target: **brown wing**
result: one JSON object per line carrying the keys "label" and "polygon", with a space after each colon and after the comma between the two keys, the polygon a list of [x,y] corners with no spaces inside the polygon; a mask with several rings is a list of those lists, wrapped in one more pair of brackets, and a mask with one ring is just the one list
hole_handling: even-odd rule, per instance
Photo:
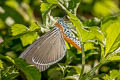
{"label": "brown wing", "polygon": [[53,30],[47,33],[41,37],[30,46],[21,54],[20,58],[24,58],[29,64],[32,64],[36,66],[40,71],[44,71],[45,70],[51,65],[59,61],[64,57],[66,49],[65,43],[62,34],[61,36],[61,31],[59,30],[60,29],[55,27]]}

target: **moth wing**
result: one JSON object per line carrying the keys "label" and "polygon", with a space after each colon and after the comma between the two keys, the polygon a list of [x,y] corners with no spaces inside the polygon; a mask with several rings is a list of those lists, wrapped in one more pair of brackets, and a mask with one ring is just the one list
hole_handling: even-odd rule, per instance
{"label": "moth wing", "polygon": [[54,28],[53,30],[47,33],[41,37],[30,46],[21,54],[20,58],[24,58],[29,64],[32,64],[36,66],[40,71],[44,71],[45,70],[51,65],[59,61],[64,57],[66,50],[66,48],[64,40],[60,30],[58,29],[60,28]]}

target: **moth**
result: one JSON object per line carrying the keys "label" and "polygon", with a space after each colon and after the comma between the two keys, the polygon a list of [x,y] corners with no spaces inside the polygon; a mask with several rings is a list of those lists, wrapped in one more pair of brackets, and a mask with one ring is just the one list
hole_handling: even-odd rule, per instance
{"label": "moth", "polygon": [[52,30],[48,32],[44,35],[42,36],[26,49],[20,56],[20,58],[22,58],[26,60],[27,62],[27,63],[31,64],[35,66],[41,71],[43,71],[49,68],[51,65],[56,63],[62,59],[65,55],[66,50],[66,46],[65,41],[67,41],[67,42],[72,44],[75,47],[80,50],[81,50],[81,46],[80,42],[76,36],[74,35],[69,27],[70,26],[66,23],[65,22],[63,19],[58,19],[57,23],[56,21],[55,27]]}

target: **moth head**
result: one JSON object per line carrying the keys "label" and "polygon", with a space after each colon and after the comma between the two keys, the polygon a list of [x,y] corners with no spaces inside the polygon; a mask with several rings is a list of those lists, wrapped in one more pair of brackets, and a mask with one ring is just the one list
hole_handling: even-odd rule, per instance
{"label": "moth head", "polygon": [[65,22],[63,18],[59,18],[57,23],[61,25],[62,27],[67,28],[70,26],[66,23]]}
{"label": "moth head", "polygon": [[62,27],[63,26],[65,22],[63,22],[65,21],[61,18],[58,19],[58,25],[59,23]]}

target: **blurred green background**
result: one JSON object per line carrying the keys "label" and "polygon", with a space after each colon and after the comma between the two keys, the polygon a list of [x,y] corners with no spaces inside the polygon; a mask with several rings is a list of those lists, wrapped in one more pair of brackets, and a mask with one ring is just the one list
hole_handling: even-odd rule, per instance
{"label": "blurred green background", "polygon": [[[3,56],[8,56],[14,59],[15,58],[17,58],[24,50],[28,45],[32,44],[32,42],[45,33],[50,30],[53,23],[52,24],[48,24],[46,23],[47,19],[43,13],[44,13],[47,8],[51,7],[51,3],[47,3],[49,4],[47,5],[42,4],[47,2],[51,0],[0,0],[0,54],[5,55]],[[101,24],[101,21],[105,22],[106,21],[110,19],[114,20],[114,17],[109,17],[112,16],[116,16],[120,15],[118,14],[120,10],[120,0],[81,0],[79,5],[77,9],[77,11],[75,11],[75,8],[79,0],[70,0],[69,3],[69,7],[68,5],[67,10],[71,11],[71,13],[76,14],[77,17],[82,21],[84,25],[90,27],[94,26],[98,26],[98,28]],[[63,75],[61,71],[56,71],[59,70],[58,65],[54,64],[51,68],[44,72],[42,72],[42,80],[61,80],[61,79],[63,76],[67,78],[65,79],[72,80],[74,80],[69,77],[70,76],[74,74],[79,73],[80,68],[73,65],[78,65],[81,61],[81,56],[80,52],[73,47],[69,48],[71,49],[68,48],[67,54],[65,58],[62,60],[60,64],[66,66],[69,64],[71,64],[70,65],[66,71],[67,73]],[[110,75],[110,70],[113,70],[114,73],[112,74],[114,75],[117,73],[120,68],[119,60],[118,62],[113,62],[106,64],[101,67],[97,73],[103,74],[107,74],[105,75],[96,75],[99,76],[93,80],[99,80],[103,79],[108,80],[113,80],[108,78],[111,74]],[[86,47],[89,48],[85,50],[86,56],[86,66],[86,71],[90,68],[97,64],[99,62],[100,56],[97,52],[99,49],[95,47],[99,47],[98,45],[94,45],[91,50],[91,47]],[[12,34],[12,32],[15,32],[15,31],[10,30],[12,29],[10,28],[16,26],[13,24],[22,24],[19,26],[23,27],[22,29],[18,29],[24,32],[24,29],[23,29],[24,27],[26,32],[28,29],[28,33],[33,30],[33,32],[33,33],[28,34],[29,36],[30,34],[29,39],[23,38],[27,36],[27,35],[25,35],[21,37],[19,37],[25,33],[18,35],[17,30],[16,31],[16,34]],[[63,9],[58,6],[51,9],[50,15],[55,18],[59,17],[63,17],[67,15],[66,14]],[[12,70],[13,66],[12,68],[11,64],[7,64],[10,62],[0,60],[0,68],[5,68],[3,69],[4,70],[0,69],[0,77],[4,71],[8,69],[8,67]],[[19,80],[25,80],[23,76],[18,70],[14,70],[14,72],[18,72],[19,73],[15,73],[15,76],[11,78],[7,78],[9,74],[6,73],[6,76],[2,79],[7,80],[8,79]],[[67,3],[67,0],[60,0],[64,2],[66,1]],[[88,44],[85,46],[93,45],[93,44]],[[13,71],[12,71],[7,70],[12,74]],[[34,31],[34,27],[31,26],[36,26]],[[73,54],[73,53],[77,53],[78,54]],[[38,32],[36,33],[38,34],[34,33],[34,32]],[[55,0],[53,0],[54,3]],[[68,4],[64,5],[67,6],[67,5]],[[56,68],[56,70],[53,69]],[[12,76],[14,75],[9,75]]]}

